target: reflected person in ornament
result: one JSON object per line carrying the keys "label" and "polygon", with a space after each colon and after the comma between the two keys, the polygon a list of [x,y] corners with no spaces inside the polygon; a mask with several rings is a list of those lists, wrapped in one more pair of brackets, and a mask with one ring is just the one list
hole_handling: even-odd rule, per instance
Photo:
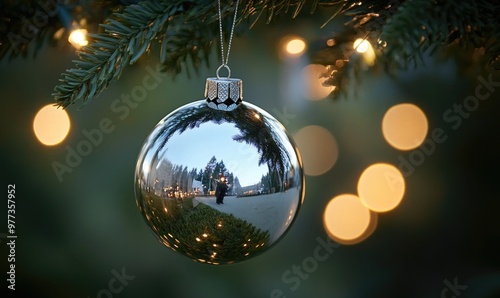
{"label": "reflected person in ornament", "polygon": [[226,183],[226,180],[224,176],[221,176],[218,182],[217,183],[215,195],[216,195],[216,203],[219,204],[224,204],[223,201],[224,197],[226,194],[228,187]]}

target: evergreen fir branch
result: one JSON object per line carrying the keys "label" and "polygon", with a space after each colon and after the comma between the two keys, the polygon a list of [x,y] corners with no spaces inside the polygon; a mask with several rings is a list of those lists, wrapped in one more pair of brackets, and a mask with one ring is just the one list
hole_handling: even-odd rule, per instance
{"label": "evergreen fir branch", "polygon": [[55,46],[57,40],[54,37],[54,33],[61,29],[66,32],[64,38],[68,37],[72,22],[77,23],[84,19],[87,26],[92,27],[96,24],[101,23],[110,15],[112,11],[118,11],[123,6],[123,2],[132,2],[136,0],[125,1],[121,0],[83,0],[70,2],[61,0],[45,0],[41,1],[29,0],[5,0],[0,2],[0,60],[6,58],[13,59],[19,57],[27,57],[30,53],[35,57],[39,49],[48,43]]}
{"label": "evergreen fir branch", "polygon": [[163,31],[170,18],[184,10],[182,1],[144,1],[137,4],[127,6],[122,13],[116,13],[102,25],[105,33],[91,34],[92,42],[78,52],[79,60],[74,61],[78,68],[68,70],[62,74],[61,84],[55,87],[54,96],[57,104],[64,107],[81,100],[84,104],[105,89],[112,80],[118,79],[126,65],[135,63],[149,48],[151,42],[159,32]]}
{"label": "evergreen fir branch", "polygon": [[[36,46],[33,51],[34,57],[38,49],[45,43],[47,34],[55,32],[54,28],[61,26],[56,14],[47,14],[43,9],[40,4],[33,1],[2,1],[0,4],[0,11],[3,13],[0,16],[0,60],[8,56],[10,60],[19,56],[27,57],[30,51],[33,47],[28,46],[35,42]],[[44,27],[39,25],[44,23]]]}
{"label": "evergreen fir branch", "polygon": [[382,28],[380,37],[388,46],[384,50],[383,61],[387,68],[403,69],[412,64],[416,66],[422,62],[422,57],[428,52],[431,56],[438,50],[460,47],[462,51],[484,47],[488,47],[487,55],[492,59],[496,59],[500,54],[499,50],[500,42],[497,38],[500,34],[498,15],[500,4],[485,0],[463,1],[445,0],[441,1],[429,0],[408,0],[402,4],[401,8]]}
{"label": "evergreen fir branch", "polygon": [[[435,56],[454,57],[462,71],[476,70],[488,66],[492,69],[500,69],[500,3],[486,0],[461,1],[455,0],[394,0],[380,1],[368,0],[363,2],[343,1],[339,14],[349,17],[344,31],[330,37],[334,42],[334,46],[326,46],[324,40],[321,47],[316,47],[312,57],[313,62],[327,66],[329,79],[324,83],[337,87],[331,96],[335,98],[346,93],[347,86],[352,86],[352,79],[357,79],[355,74],[361,69],[375,70],[380,66],[385,68],[386,73],[391,74],[411,66],[416,67],[424,61],[424,56]],[[353,59],[359,56],[351,47],[356,38],[365,38],[374,46],[378,61],[373,68],[367,67],[361,59]],[[318,7],[328,5],[330,1],[318,2]]]}
{"label": "evergreen fir branch", "polygon": [[241,3],[241,11],[237,13],[241,16],[240,19],[248,19],[250,23],[250,29],[265,15],[265,20],[266,24],[270,24],[277,17],[288,13],[293,9],[293,18],[297,17],[307,1],[308,0],[266,0],[258,1],[250,0],[245,3]]}
{"label": "evergreen fir branch", "polygon": [[[126,65],[135,63],[144,53],[148,52],[152,43],[156,40],[161,42],[160,59],[166,71],[177,73],[181,71],[183,63],[190,58],[195,69],[200,65],[202,58],[208,63],[208,56],[218,29],[216,25],[218,20],[216,2],[207,0],[201,0],[197,2],[173,1],[164,0],[160,1],[144,1],[134,5],[127,6],[122,13],[114,13],[102,26],[105,32],[96,34],[90,34],[90,44],[78,52],[79,60],[74,61],[76,68],[69,69],[62,75],[61,84],[55,87],[54,97],[58,105],[65,108],[70,105],[80,101],[84,104],[101,93],[111,81],[118,79]],[[276,3],[272,0],[266,0],[256,4],[251,1],[252,6],[244,5],[240,7],[238,22],[245,18],[267,14],[267,21],[272,20],[275,16],[287,12],[292,6],[296,15],[306,0],[286,0]],[[222,7],[223,20],[232,21],[224,16],[234,14],[234,3],[230,1]],[[225,28],[229,28],[229,24],[225,24]],[[200,59],[200,54],[205,55]]]}
{"label": "evergreen fir branch", "polygon": [[[215,33],[217,29],[215,22],[211,25],[201,24],[201,26],[196,22],[187,22],[179,18],[171,23],[161,38],[160,61],[164,66],[163,70],[170,73],[177,74],[181,72],[187,59],[190,59],[193,67],[197,72],[203,60],[206,62],[208,68],[209,56],[215,37]],[[186,71],[190,71],[186,66]]]}
{"label": "evergreen fir branch", "polygon": [[[160,52],[160,62],[164,65],[163,70],[174,74],[178,74],[182,71],[187,59],[191,60],[193,68],[197,71],[203,59],[208,65],[210,51],[218,31],[218,19],[216,2],[211,1],[205,4],[191,7],[185,11],[183,15],[171,21],[164,33],[159,36],[159,40],[161,45]],[[221,8],[224,16],[234,13],[234,9],[230,2]],[[185,67],[186,71],[190,71],[188,67]],[[229,24],[223,28],[229,28]]]}
{"label": "evergreen fir branch", "polygon": [[[499,65],[500,49],[500,3],[484,0],[463,1],[455,0],[388,0],[384,1],[370,0],[360,1],[344,0],[267,0],[241,0],[238,13],[238,24],[247,19],[250,29],[258,20],[263,19],[269,24],[282,15],[287,14],[297,17],[307,4],[313,14],[320,6],[333,10],[328,22],[341,15],[349,18],[342,38],[335,37],[336,47],[344,52],[318,50],[315,62],[329,66],[330,82],[338,84],[336,94],[342,93],[341,87],[349,85],[350,76],[346,74],[358,73],[367,66],[360,65],[361,60],[353,59],[352,43],[357,38],[367,38],[375,47],[380,64],[388,70],[397,70],[421,63],[424,55],[433,54],[438,50],[460,47],[465,51],[454,51],[455,56],[471,51],[468,62],[474,54],[488,60],[483,64]],[[79,60],[75,61],[75,67],[62,74],[61,84],[55,88],[54,98],[59,105],[65,107],[79,101],[85,103],[103,91],[112,80],[118,79],[126,65],[135,63],[157,41],[160,45],[160,60],[165,70],[175,74],[188,69],[185,62],[190,61],[196,71],[203,61],[208,62],[211,49],[218,37],[218,26],[217,2],[209,0],[194,0],[190,2],[178,0],[170,1],[166,0],[152,1],[145,0],[139,4],[127,6],[123,12],[114,14],[101,26],[105,31],[91,36],[90,44],[79,52]],[[229,28],[234,12],[234,0],[223,1],[222,15],[225,28]]]}

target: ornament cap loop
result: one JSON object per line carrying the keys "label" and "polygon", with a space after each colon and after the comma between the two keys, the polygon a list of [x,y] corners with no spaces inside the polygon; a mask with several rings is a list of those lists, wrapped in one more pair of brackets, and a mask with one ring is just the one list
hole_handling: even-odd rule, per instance
{"label": "ornament cap loop", "polygon": [[[210,77],[212,78],[207,78],[204,96],[205,96],[208,106],[214,109],[226,111],[231,111],[238,107],[242,101],[243,97],[242,92],[242,80],[237,78],[230,78]],[[218,73],[220,68],[225,67],[223,63],[216,72]],[[229,71],[230,71],[226,64],[225,66]]]}
{"label": "ornament cap loop", "polygon": [[226,68],[228,72],[228,74],[226,78],[229,79],[231,76],[231,70],[227,64],[221,64],[216,71],[217,79],[221,79],[220,75],[219,74],[219,73],[222,68]]}

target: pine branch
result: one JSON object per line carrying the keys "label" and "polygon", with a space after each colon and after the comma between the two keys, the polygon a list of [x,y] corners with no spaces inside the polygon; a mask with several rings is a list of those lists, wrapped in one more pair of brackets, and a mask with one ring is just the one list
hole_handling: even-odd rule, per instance
{"label": "pine branch", "polygon": [[[70,105],[80,101],[84,104],[101,93],[111,81],[118,79],[126,65],[135,63],[144,53],[148,52],[152,43],[156,40],[161,41],[160,59],[164,66],[165,70],[176,73],[182,70],[183,63],[187,58],[191,59],[195,68],[201,63],[200,54],[204,54],[204,60],[208,62],[208,56],[218,29],[215,23],[218,19],[216,2],[207,0],[201,0],[193,2],[161,0],[163,1],[144,1],[134,5],[127,6],[122,13],[114,13],[102,26],[105,32],[91,35],[90,44],[78,52],[79,60],[74,61],[77,68],[69,69],[62,75],[61,84],[55,87],[54,97],[58,105],[65,108]],[[295,14],[306,0],[288,0],[276,3],[272,0],[266,0],[256,4],[251,1],[240,7],[239,20],[256,16],[258,17],[267,12],[267,21],[271,21],[276,16],[286,11],[290,7],[296,7]],[[222,8],[223,16],[234,13],[234,4],[230,1]],[[229,28],[229,24],[224,27]]]}
{"label": "pine branch", "polygon": [[62,74],[61,84],[55,88],[54,96],[58,105],[65,107],[80,100],[85,104],[90,99],[102,92],[112,80],[119,78],[126,65],[135,63],[149,48],[151,42],[159,32],[163,31],[170,18],[183,11],[182,1],[176,1],[172,3],[165,1],[145,1],[135,5],[127,6],[122,13],[116,13],[103,25],[104,33],[90,35],[92,42],[78,53],[80,60],[74,61],[78,69],[70,69]]}
{"label": "pine branch", "polygon": [[[486,0],[388,0],[384,1],[370,0],[360,1],[346,0],[262,0],[241,0],[238,13],[238,24],[247,19],[250,29],[260,18],[269,24],[282,15],[291,13],[295,18],[307,4],[313,14],[318,8],[326,8],[333,11],[326,23],[341,15],[348,17],[344,32],[331,38],[336,45],[317,48],[313,62],[328,65],[329,83],[338,87],[335,94],[340,94],[351,79],[367,68],[361,59],[356,59],[352,44],[356,38],[366,38],[375,48],[379,62],[387,71],[403,69],[412,64],[417,65],[422,62],[425,55],[452,48],[461,47],[465,51],[454,51],[454,57],[459,53],[467,53],[470,62],[473,55],[489,60],[483,64],[500,64],[500,9],[500,3]],[[175,1],[164,0],[152,1],[145,0],[139,4],[127,6],[122,13],[114,13],[102,26],[104,32],[92,35],[91,43],[79,52],[79,60],[75,61],[75,67],[62,74],[61,84],[55,88],[54,96],[58,105],[65,107],[80,101],[84,104],[102,92],[111,81],[118,79],[126,65],[133,64],[148,51],[154,42],[160,43],[160,60],[165,70],[175,74],[187,68],[185,62],[190,59],[196,71],[203,60],[208,63],[210,50],[218,38],[218,27],[217,2],[209,0]],[[222,8],[224,28],[229,28],[234,10],[234,0],[227,0]]]}
{"label": "pine branch", "polygon": [[[424,56],[453,57],[463,72],[476,71],[480,68],[500,69],[500,2],[481,0],[462,1],[456,0],[390,0],[382,1],[368,0],[362,2],[344,1],[338,9],[339,13],[350,18],[346,25],[345,30],[330,37],[334,45],[329,47],[324,40],[312,55],[313,62],[327,66],[329,74],[325,84],[337,87],[331,97],[335,98],[346,93],[348,85],[360,70],[376,70],[383,66],[386,73],[393,74],[410,66],[417,67],[424,62]],[[354,51],[352,45],[357,38],[367,39],[374,48],[377,55],[377,63],[372,66],[364,65],[363,59],[357,59],[360,55]],[[326,3],[319,2],[318,7]]]}
{"label": "pine branch", "polygon": [[[0,11],[3,13],[0,16],[0,59],[9,56],[10,60],[18,56],[22,56],[26,57],[29,53],[29,45],[32,41],[37,43],[38,49],[46,39],[47,33],[53,33],[53,27],[60,26],[57,18],[57,14],[44,11],[44,7],[34,1],[2,1],[0,4]],[[33,53],[35,56],[37,48]],[[45,26],[40,26],[41,23]]]}
{"label": "pine branch", "polygon": [[[164,35],[158,39],[161,39],[160,60],[164,67],[164,71],[176,74],[180,73],[186,60],[190,59],[195,70],[198,70],[202,60],[206,62],[208,67],[209,56],[213,42],[216,37],[214,33],[217,29],[214,23],[209,26],[200,26],[195,22],[187,22],[180,18],[173,21],[167,29]],[[199,57],[203,54],[203,59]]]}
{"label": "pine branch", "polygon": [[21,56],[26,58],[31,52],[35,57],[38,50],[49,41],[53,44],[56,39],[53,35],[60,30],[66,31],[64,37],[68,37],[71,26],[84,20],[88,27],[94,27],[96,23],[102,23],[104,19],[110,15],[112,11],[118,11],[123,5],[124,0],[81,0],[74,3],[69,1],[57,0],[43,0],[39,1],[29,0],[5,0],[0,2],[0,59],[6,58],[13,59]]}
{"label": "pine branch", "polygon": [[500,42],[497,38],[500,34],[498,15],[500,5],[487,0],[461,1],[445,0],[441,1],[429,0],[408,0],[402,4],[401,9],[382,27],[381,38],[388,46],[384,51],[384,65],[399,69],[405,68],[410,64],[416,66],[423,61],[422,57],[426,54],[434,55],[439,50],[449,48],[465,50],[481,48],[489,45],[487,53],[489,60],[495,60],[500,54]]}

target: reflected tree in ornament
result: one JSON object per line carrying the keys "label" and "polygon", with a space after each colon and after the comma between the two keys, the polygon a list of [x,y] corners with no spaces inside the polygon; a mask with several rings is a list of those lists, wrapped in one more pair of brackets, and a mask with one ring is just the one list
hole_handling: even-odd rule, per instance
{"label": "reflected tree in ornament", "polygon": [[[277,122],[272,124],[270,119],[259,114],[254,110],[244,105],[240,105],[237,109],[227,112],[216,110],[208,107],[204,101],[194,103],[190,106],[186,106],[173,112],[169,117],[168,121],[162,124],[162,131],[159,132],[160,149],[154,158],[156,160],[163,150],[168,141],[175,132],[182,133],[188,129],[193,129],[199,127],[202,123],[211,122],[216,124],[229,123],[233,123],[240,132],[240,134],[233,136],[233,140],[246,143],[255,147],[259,154],[259,165],[267,165],[270,173],[274,170],[283,174],[276,178],[280,179],[276,191],[282,190],[287,173],[283,173],[287,167],[293,167],[289,156],[286,149],[280,141],[276,131],[271,128],[275,125],[281,125]],[[216,163],[214,163],[214,171]]]}

